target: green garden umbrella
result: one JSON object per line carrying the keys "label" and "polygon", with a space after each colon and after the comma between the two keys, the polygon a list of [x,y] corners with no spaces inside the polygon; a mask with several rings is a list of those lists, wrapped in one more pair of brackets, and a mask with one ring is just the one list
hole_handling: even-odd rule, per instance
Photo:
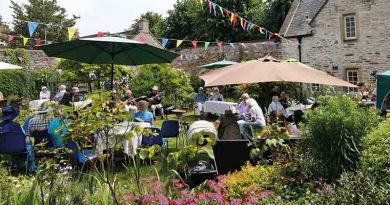
{"label": "green garden umbrella", "polygon": [[232,65],[237,64],[239,63],[233,61],[221,60],[223,61],[218,61],[213,63],[200,66],[198,67],[201,68],[219,68]]}
{"label": "green garden umbrella", "polygon": [[93,38],[82,38],[66,42],[43,45],[39,47],[50,57],[56,57],[78,61],[83,63],[96,64],[111,64],[111,88],[113,88],[113,84],[114,64],[125,65],[136,65],[165,63],[169,63],[176,58],[178,54],[143,43],[137,41],[116,37],[97,37]]}

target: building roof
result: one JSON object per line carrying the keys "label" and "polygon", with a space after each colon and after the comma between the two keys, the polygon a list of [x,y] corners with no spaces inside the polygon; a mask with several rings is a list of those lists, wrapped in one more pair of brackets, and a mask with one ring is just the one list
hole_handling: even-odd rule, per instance
{"label": "building roof", "polygon": [[280,33],[285,37],[291,37],[307,35],[312,34],[312,30],[310,24],[320,11],[325,4],[326,4],[328,0],[295,0],[292,4],[288,14],[281,28]]}

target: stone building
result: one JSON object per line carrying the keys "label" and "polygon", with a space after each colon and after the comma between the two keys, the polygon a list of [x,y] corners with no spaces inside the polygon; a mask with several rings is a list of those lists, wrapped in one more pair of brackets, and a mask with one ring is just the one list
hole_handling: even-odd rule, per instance
{"label": "stone building", "polygon": [[282,49],[282,54],[284,58],[295,58],[316,68],[326,71],[331,74],[355,84],[359,82],[367,82],[375,80],[371,74],[384,71],[390,69],[390,0],[294,0],[289,12],[280,31],[282,35],[298,45],[294,47],[285,45]]}

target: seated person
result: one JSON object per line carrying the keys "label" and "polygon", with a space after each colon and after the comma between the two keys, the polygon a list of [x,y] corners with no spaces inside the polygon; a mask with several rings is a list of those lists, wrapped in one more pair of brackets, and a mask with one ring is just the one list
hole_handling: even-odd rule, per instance
{"label": "seated person", "polygon": [[154,118],[152,113],[148,111],[148,102],[141,100],[138,104],[138,109],[139,111],[135,113],[133,117],[133,121],[138,122],[147,122],[152,124]]}
{"label": "seated person", "polygon": [[[23,131],[20,124],[16,122],[12,121],[19,115],[19,111],[18,109],[11,106],[7,106],[2,109],[2,114],[0,118],[3,122],[0,123],[0,135],[2,135],[0,141],[0,148],[1,152],[6,153],[14,153],[26,151],[26,136]],[[11,143],[13,144],[8,144]]]}
{"label": "seated person", "polygon": [[50,91],[47,90],[49,89],[45,86],[44,85],[41,89],[39,96],[39,99],[42,100],[49,100],[50,98]]}
{"label": "seated person", "polygon": [[64,146],[64,142],[62,138],[64,136],[68,134],[66,128],[64,124],[64,121],[63,123],[59,117],[55,118],[49,123],[48,132],[51,135],[53,143],[54,148],[56,148]]}
{"label": "seated person", "polygon": [[202,107],[205,102],[206,100],[207,102],[207,97],[205,93],[204,94],[204,90],[203,87],[200,87],[197,94],[196,94],[194,102],[195,102],[195,114],[200,115],[200,114],[203,110],[203,108]]}
{"label": "seated person", "polygon": [[49,125],[49,124],[53,119],[54,118],[47,113],[52,109],[49,106],[49,102],[44,102],[36,112],[36,117],[35,117],[31,119],[28,127],[28,131],[30,136],[35,137],[33,132],[37,132],[48,131]]}
{"label": "seated person", "polygon": [[278,118],[283,116],[284,109],[283,105],[279,102],[279,97],[277,96],[273,96],[272,98],[272,102],[270,104],[268,108],[268,114],[270,121],[270,123],[276,123]]}
{"label": "seated person", "polygon": [[214,87],[212,90],[212,92],[211,96],[209,96],[208,100],[211,101],[224,101],[223,95],[221,94],[220,93],[219,89],[218,87]]}
{"label": "seated person", "polygon": [[149,103],[151,107],[152,112],[154,117],[156,117],[156,112],[155,114],[156,109],[159,109],[160,114],[164,119],[164,111],[163,107],[161,103],[162,101],[162,97],[159,93],[158,91],[158,87],[156,86],[154,86],[151,91],[151,93],[149,97]]}
{"label": "seated person", "polygon": [[132,91],[129,89],[127,89],[125,93],[126,93],[125,97],[122,98],[121,101],[126,103],[125,107],[126,111],[130,112],[132,115],[132,117],[137,110],[136,104],[136,100],[132,95]]}
{"label": "seated person", "polygon": [[239,126],[233,113],[231,110],[225,110],[225,114],[221,117],[215,122],[215,126],[218,132],[218,139],[231,140],[235,140],[242,139]]}
{"label": "seated person", "polygon": [[247,99],[246,102],[250,109],[249,112],[249,117],[244,120],[237,121],[240,127],[240,129],[241,133],[245,139],[252,141],[253,135],[252,127],[250,126],[256,126],[262,129],[266,126],[266,124],[264,116],[262,110],[255,100],[253,99]]}
{"label": "seated person", "polygon": [[64,85],[60,85],[58,88],[58,93],[55,95],[54,100],[58,102],[62,102],[61,101],[64,95],[67,91],[66,90],[66,86]]}
{"label": "seated person", "polygon": [[243,93],[240,98],[240,102],[237,106],[236,109],[238,113],[239,117],[239,119],[243,119],[249,112],[249,108],[246,103],[246,100],[250,99],[250,97],[248,93]]}
{"label": "seated person", "polygon": [[367,90],[367,85],[364,83],[362,82],[358,84],[358,90],[357,97],[359,101],[366,101],[370,99],[369,96],[369,92]]}
{"label": "seated person", "polygon": [[77,87],[73,87],[70,93],[71,94],[65,93],[64,93],[63,97],[60,103],[61,104],[70,106],[73,105],[74,102],[78,102],[83,101],[83,97],[79,92],[79,88]]}
{"label": "seated person", "polygon": [[290,101],[289,103],[289,98],[288,94],[284,91],[282,91],[279,98],[279,101],[282,105],[284,109],[286,109],[291,106]]}
{"label": "seated person", "polygon": [[117,92],[114,88],[111,92],[110,97],[110,102],[109,106],[112,108],[116,107],[117,105],[118,97]]}

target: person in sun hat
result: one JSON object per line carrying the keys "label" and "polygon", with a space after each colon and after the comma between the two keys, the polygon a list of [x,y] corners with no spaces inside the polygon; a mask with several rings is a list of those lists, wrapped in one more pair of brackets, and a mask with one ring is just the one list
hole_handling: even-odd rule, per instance
{"label": "person in sun hat", "polygon": [[46,100],[50,99],[50,91],[47,90],[49,89],[45,86],[44,85],[41,89],[41,91],[39,95],[39,99],[42,100]]}
{"label": "person in sun hat", "polygon": [[55,95],[54,100],[58,102],[60,102],[62,99],[64,95],[67,91],[66,90],[66,86],[64,85],[60,85],[58,88],[58,93]]}
{"label": "person in sun hat", "polygon": [[36,116],[32,119],[31,119],[28,127],[28,131],[30,135],[34,132],[37,131],[43,131],[48,130],[48,127],[51,120],[53,120],[53,118],[49,113],[52,109],[49,102],[44,102],[35,112]]}

